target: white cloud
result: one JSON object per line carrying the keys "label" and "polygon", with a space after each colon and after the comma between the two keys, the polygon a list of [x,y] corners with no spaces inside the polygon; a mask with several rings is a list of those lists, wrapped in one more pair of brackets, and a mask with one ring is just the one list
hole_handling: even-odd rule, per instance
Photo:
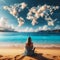
{"label": "white cloud", "polygon": [[3,9],[8,10],[10,14],[11,14],[16,17],[17,16],[18,18],[19,12],[20,12],[24,9],[26,8],[27,4],[24,2],[23,2],[19,4],[16,4],[8,6],[4,6]]}
{"label": "white cloud", "polygon": [[7,25],[8,23],[6,18],[2,17],[0,19],[0,27],[9,27]]}
{"label": "white cloud", "polygon": [[46,30],[44,31],[49,30],[51,29],[46,25],[39,27],[35,29],[31,27],[26,27],[21,29],[18,27],[15,29],[16,31],[21,32],[37,32],[42,30]]}
{"label": "white cloud", "polygon": [[36,18],[34,18],[31,24],[34,26],[34,25],[38,23],[36,20]]}
{"label": "white cloud", "polygon": [[48,26],[54,26],[54,22],[58,20],[57,19],[53,20],[50,18],[50,20],[48,20]]}
{"label": "white cloud", "polygon": [[[9,13],[15,17],[18,21],[19,22],[19,26],[22,26],[24,23],[19,16],[19,13],[28,6],[27,5],[25,2],[23,2],[19,4],[16,4],[8,6],[4,6],[3,9],[9,11]],[[20,22],[20,20],[21,20],[21,21]]]}
{"label": "white cloud", "polygon": [[37,30],[37,31],[46,30],[44,31],[49,30],[52,28],[50,28],[46,25],[39,27]]}
{"label": "white cloud", "polygon": [[[36,24],[38,24],[37,20],[39,20],[37,19],[41,17],[44,18],[46,20],[48,25],[50,26],[54,26],[54,24],[53,20],[54,20],[51,16],[54,12],[55,10],[59,9],[59,6],[52,6],[44,4],[45,5],[39,6],[39,5],[36,7],[31,7],[33,8],[29,9],[29,12],[27,14],[27,19],[33,21],[30,23],[34,26]],[[19,4],[16,4],[8,6],[4,6],[3,8],[4,10],[8,10],[10,14],[14,16],[18,21],[19,24],[17,25],[22,26],[24,23],[24,21],[22,21],[20,15],[19,17],[19,13],[27,7],[27,4],[24,2],[23,2]],[[22,19],[24,20],[23,17]]]}
{"label": "white cloud", "polygon": [[21,5],[21,9],[23,9],[28,5],[24,2],[19,5]]}
{"label": "white cloud", "polygon": [[42,30],[49,30],[50,28],[49,29],[47,25],[44,25],[42,28]]}
{"label": "white cloud", "polygon": [[19,19],[18,17],[18,24],[19,22],[18,26],[22,26],[24,24],[24,20],[21,16]]}
{"label": "white cloud", "polygon": [[27,27],[19,29],[21,28],[17,27],[16,26],[15,31],[22,32],[34,32],[34,29],[32,28]]}
{"label": "white cloud", "polygon": [[[60,6],[54,6],[46,5],[45,3],[45,5],[34,7],[33,6],[30,10],[29,8],[29,11],[27,15],[27,19],[32,21],[32,25],[35,25],[37,22],[38,18],[42,17],[43,18],[48,22],[49,22],[48,25],[52,25],[53,27],[54,23],[53,21],[52,23],[53,20],[50,15],[52,15],[55,10],[60,8],[58,7]],[[48,21],[51,20],[51,22]]]}
{"label": "white cloud", "polygon": [[54,26],[54,22],[52,21],[48,21],[48,25],[50,26]]}
{"label": "white cloud", "polygon": [[15,27],[11,24],[9,24],[7,18],[1,17],[0,20],[0,29],[3,30],[7,29],[10,30],[14,30]]}
{"label": "white cloud", "polygon": [[60,25],[56,25],[54,29],[60,29]]}
{"label": "white cloud", "polygon": [[[3,30],[7,29],[10,30],[20,32],[37,32],[43,30],[49,30],[50,28],[46,25],[39,27],[35,29],[31,27],[20,28],[19,26],[15,27],[11,24],[10,25],[7,19],[8,18],[1,17],[0,20],[0,29]],[[19,19],[18,17],[18,22],[20,26],[24,23],[24,20],[21,16]]]}

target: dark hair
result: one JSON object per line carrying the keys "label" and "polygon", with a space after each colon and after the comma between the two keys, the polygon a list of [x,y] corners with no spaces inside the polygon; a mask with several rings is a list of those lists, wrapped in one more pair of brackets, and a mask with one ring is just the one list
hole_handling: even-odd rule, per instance
{"label": "dark hair", "polygon": [[29,46],[32,42],[31,39],[31,38],[32,37],[28,37],[27,42]]}

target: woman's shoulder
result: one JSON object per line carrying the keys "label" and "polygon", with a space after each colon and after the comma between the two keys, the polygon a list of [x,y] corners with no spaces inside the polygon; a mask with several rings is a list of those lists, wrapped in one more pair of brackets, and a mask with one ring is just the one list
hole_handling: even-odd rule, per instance
{"label": "woman's shoulder", "polygon": [[28,43],[26,43],[26,46],[28,46]]}

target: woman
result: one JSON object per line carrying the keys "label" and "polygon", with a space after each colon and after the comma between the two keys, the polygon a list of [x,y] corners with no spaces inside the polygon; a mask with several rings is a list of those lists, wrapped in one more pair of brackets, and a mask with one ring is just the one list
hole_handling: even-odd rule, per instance
{"label": "woman", "polygon": [[31,37],[29,37],[26,44],[25,49],[25,55],[31,55],[29,56],[34,55],[34,53],[35,47],[34,49],[33,44],[31,40]]}

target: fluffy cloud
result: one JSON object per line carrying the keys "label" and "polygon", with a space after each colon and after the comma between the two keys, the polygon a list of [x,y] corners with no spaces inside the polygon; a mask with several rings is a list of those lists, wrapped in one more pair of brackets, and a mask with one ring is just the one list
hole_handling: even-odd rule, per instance
{"label": "fluffy cloud", "polygon": [[[4,10],[8,10],[10,14],[13,15],[14,17],[17,18],[19,24],[19,26],[23,25],[25,23],[22,21],[23,19],[21,17],[19,17],[19,14],[24,9],[27,7],[27,4],[24,2],[19,4],[14,4],[15,5],[5,6],[3,7]],[[21,20],[21,21],[20,21]]]}
{"label": "fluffy cloud", "polygon": [[11,24],[9,24],[7,18],[1,17],[0,20],[0,29],[3,30],[7,29],[10,30],[14,30],[14,26]]}
{"label": "fluffy cloud", "polygon": [[50,30],[50,28],[46,25],[45,24],[42,28],[41,26],[41,30]]}
{"label": "fluffy cloud", "polygon": [[11,14],[17,18],[19,14],[19,12],[21,12],[27,5],[27,4],[23,2],[23,3],[11,5],[9,6],[4,6],[3,9],[8,10],[10,14]]}
{"label": "fluffy cloud", "polygon": [[56,25],[54,29],[60,29],[60,25]]}
{"label": "fluffy cloud", "polygon": [[51,19],[49,20],[48,21],[48,25],[50,26],[54,26],[54,22],[58,20],[57,19],[53,20]]}
{"label": "fluffy cloud", "polygon": [[19,4],[21,5],[21,9],[24,9],[27,5],[27,4],[23,2],[24,3]]}
{"label": "fluffy cloud", "polygon": [[35,25],[37,22],[38,18],[42,17],[43,18],[47,21],[49,26],[53,26],[54,24],[53,20],[50,15],[52,15],[55,10],[59,9],[59,6],[54,6],[46,5],[46,4],[42,6],[33,7],[30,9],[29,10],[28,14],[27,15],[27,19],[31,20],[32,21],[32,25]]}
{"label": "fluffy cloud", "polygon": [[48,25],[51,26],[51,25],[54,26],[54,22],[52,21],[48,21]]}
{"label": "fluffy cloud", "polygon": [[[55,10],[59,9],[59,6],[52,6],[44,4],[45,5],[39,6],[39,5],[36,7],[31,7],[33,8],[29,9],[29,12],[27,14],[27,19],[33,21],[31,23],[34,27],[34,25],[39,23],[37,22],[38,18],[40,18],[40,17],[45,19],[47,22],[48,26],[54,26],[54,24],[55,20],[54,22],[55,18],[54,20],[51,16],[54,12]],[[24,23],[24,19],[23,18],[19,16],[19,13],[27,7],[27,4],[24,2],[23,2],[19,4],[16,4],[8,6],[4,6],[3,8],[4,10],[8,10],[10,14],[14,16],[18,21],[18,26],[22,26]]]}
{"label": "fluffy cloud", "polygon": [[35,30],[37,32],[42,30],[46,30],[44,31],[49,30],[52,28],[50,28],[46,25],[39,27]]}
{"label": "fluffy cloud", "polygon": [[19,29],[21,28],[17,27],[16,26],[15,31],[22,32],[34,32],[34,29],[32,28],[27,27]]}
{"label": "fluffy cloud", "polygon": [[18,26],[22,26],[24,24],[24,20],[21,16],[19,19],[18,17],[18,24],[19,22]]}
{"label": "fluffy cloud", "polygon": [[37,32],[42,30],[46,30],[44,31],[49,30],[51,29],[46,25],[45,25],[41,27],[39,27],[35,29],[31,27],[26,27],[21,29],[18,27],[15,29],[16,31],[21,32]]}
{"label": "fluffy cloud", "polygon": [[7,24],[6,26],[7,22],[6,18],[1,17],[0,20],[0,27],[2,27],[7,26]]}

